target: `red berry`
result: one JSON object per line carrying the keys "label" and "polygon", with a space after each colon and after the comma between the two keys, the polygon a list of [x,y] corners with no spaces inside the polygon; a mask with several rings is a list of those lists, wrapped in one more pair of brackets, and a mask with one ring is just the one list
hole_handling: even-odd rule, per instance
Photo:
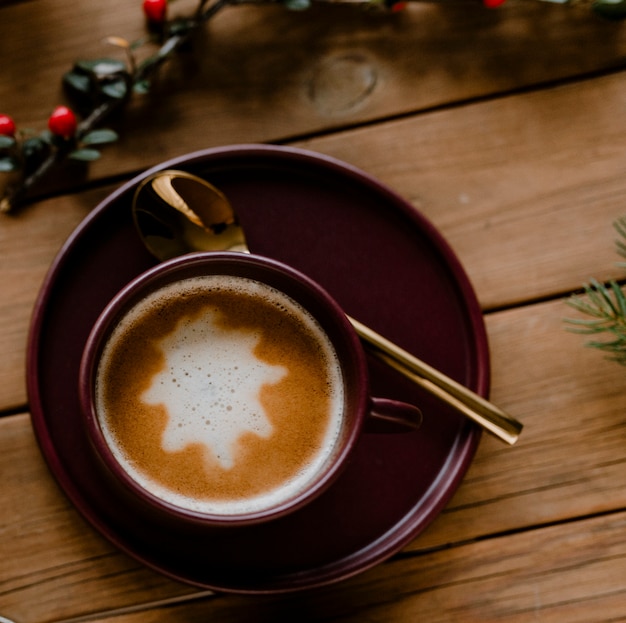
{"label": "red berry", "polygon": [[16,127],[14,122],[12,118],[7,115],[0,114],[0,135],[12,137],[15,135]]}
{"label": "red berry", "polygon": [[506,0],[483,0],[483,5],[488,8],[496,8],[503,4]]}
{"label": "red berry", "polygon": [[146,16],[149,21],[158,24],[162,23],[166,20],[167,8],[167,0],[143,0],[143,10]]}
{"label": "red berry", "polygon": [[77,127],[77,120],[72,110],[64,106],[57,106],[49,118],[48,123],[48,127],[51,132],[56,135],[67,139],[73,136]]}
{"label": "red berry", "polygon": [[404,10],[408,6],[408,2],[404,1],[399,1],[393,3],[390,8],[393,13],[399,12]]}

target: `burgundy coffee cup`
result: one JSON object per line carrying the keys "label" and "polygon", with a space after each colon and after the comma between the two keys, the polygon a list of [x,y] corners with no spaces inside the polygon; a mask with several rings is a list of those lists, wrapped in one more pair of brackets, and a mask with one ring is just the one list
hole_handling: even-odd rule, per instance
{"label": "burgundy coffee cup", "polygon": [[[123,495],[123,499],[165,522],[178,525],[228,527],[270,521],[301,508],[329,488],[346,466],[360,436],[371,430],[413,434],[421,422],[421,413],[417,407],[397,401],[371,396],[365,355],[359,339],[342,309],[326,291],[307,276],[284,264],[264,257],[247,254],[225,252],[190,254],[162,263],[142,274],[126,286],[111,300],[94,325],[84,349],[79,376],[79,391],[82,415],[90,443],[90,449],[107,477]],[[116,457],[104,435],[96,407],[95,388],[98,365],[104,348],[111,333],[128,311],[150,294],[169,284],[205,275],[224,275],[246,278],[266,284],[287,295],[312,315],[328,337],[337,354],[343,375],[344,421],[339,439],[329,460],[323,465],[304,489],[270,507],[235,513],[208,512],[184,507],[166,500],[149,490],[132,477]]]}

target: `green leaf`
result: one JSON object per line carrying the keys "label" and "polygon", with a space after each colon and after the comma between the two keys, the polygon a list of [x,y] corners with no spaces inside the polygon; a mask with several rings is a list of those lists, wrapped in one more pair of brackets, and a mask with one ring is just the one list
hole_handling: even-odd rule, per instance
{"label": "green leaf", "polygon": [[168,32],[169,36],[185,36],[196,24],[195,20],[181,18],[171,22],[168,28]]}
{"label": "green leaf", "polygon": [[68,156],[70,159],[87,162],[94,161],[100,158],[101,154],[98,150],[86,148],[81,148],[70,153]]}
{"label": "green leaf", "polygon": [[35,136],[27,139],[23,142],[22,149],[23,154],[27,157],[34,153],[38,153],[48,148],[49,144],[39,136]]}
{"label": "green leaf", "polygon": [[39,138],[46,143],[50,145],[54,144],[54,135],[47,129],[45,130],[44,130],[40,133]]}
{"label": "green leaf", "polygon": [[128,89],[126,81],[121,77],[119,79],[108,82],[104,84],[100,87],[102,92],[112,99],[123,99],[127,95]]}
{"label": "green leaf", "polygon": [[0,158],[0,172],[10,172],[15,171],[19,169],[19,165],[17,161],[13,158],[8,157]]}
{"label": "green leaf", "polygon": [[0,135],[0,149],[9,149],[15,146],[16,142],[14,138],[10,136],[2,135]]}
{"label": "green leaf", "polygon": [[71,71],[64,74],[63,81],[66,86],[75,91],[84,94],[89,94],[91,90],[91,81],[88,75],[74,71]]}
{"label": "green leaf", "polygon": [[152,40],[152,37],[147,36],[149,37],[143,37],[131,42],[130,47],[130,49],[134,51]]}
{"label": "green leaf", "polygon": [[300,11],[305,10],[310,8],[311,4],[311,0],[283,0],[283,4],[287,9],[295,11]]}
{"label": "green leaf", "polygon": [[150,80],[142,80],[135,83],[133,87],[134,92],[138,94],[144,95],[149,93],[150,89]]}
{"label": "green leaf", "polygon": [[24,171],[26,175],[29,175],[35,171],[46,158],[49,154],[51,149],[50,145],[39,137],[32,137],[25,140],[22,145],[22,153],[24,160]]}
{"label": "green leaf", "polygon": [[110,129],[99,129],[91,131],[81,138],[81,143],[84,145],[95,145],[115,142],[119,137],[117,133]]}
{"label": "green leaf", "polygon": [[84,72],[93,73],[99,76],[104,76],[111,75],[126,71],[126,64],[120,60],[107,58],[102,58],[100,59],[79,61],[75,66],[76,67]]}

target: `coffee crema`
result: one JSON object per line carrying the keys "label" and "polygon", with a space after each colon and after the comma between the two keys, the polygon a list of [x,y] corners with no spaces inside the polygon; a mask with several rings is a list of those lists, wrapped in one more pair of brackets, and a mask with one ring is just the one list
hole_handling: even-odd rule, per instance
{"label": "coffee crema", "polygon": [[307,488],[335,451],[343,427],[344,393],[341,368],[333,346],[315,319],[290,297],[268,285],[247,278],[232,276],[201,276],[170,284],[150,294],[123,317],[106,342],[96,374],[96,411],[107,443],[126,473],[148,491],[167,502],[190,510],[223,515],[259,512],[280,504]]}

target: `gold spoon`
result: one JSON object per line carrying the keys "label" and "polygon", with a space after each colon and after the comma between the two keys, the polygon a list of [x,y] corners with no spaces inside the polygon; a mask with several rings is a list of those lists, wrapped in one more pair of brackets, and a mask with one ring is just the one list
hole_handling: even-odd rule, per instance
{"label": "gold spoon", "polygon": [[[229,202],[224,194],[205,180],[184,171],[165,170],[146,177],[136,190],[133,201],[133,217],[140,236],[147,249],[161,261],[194,251],[230,251],[249,252],[243,231]],[[484,398],[430,366],[354,319],[347,317],[368,350],[390,366],[446,403],[476,422],[489,432],[511,445],[516,442],[522,429],[522,424]]]}

